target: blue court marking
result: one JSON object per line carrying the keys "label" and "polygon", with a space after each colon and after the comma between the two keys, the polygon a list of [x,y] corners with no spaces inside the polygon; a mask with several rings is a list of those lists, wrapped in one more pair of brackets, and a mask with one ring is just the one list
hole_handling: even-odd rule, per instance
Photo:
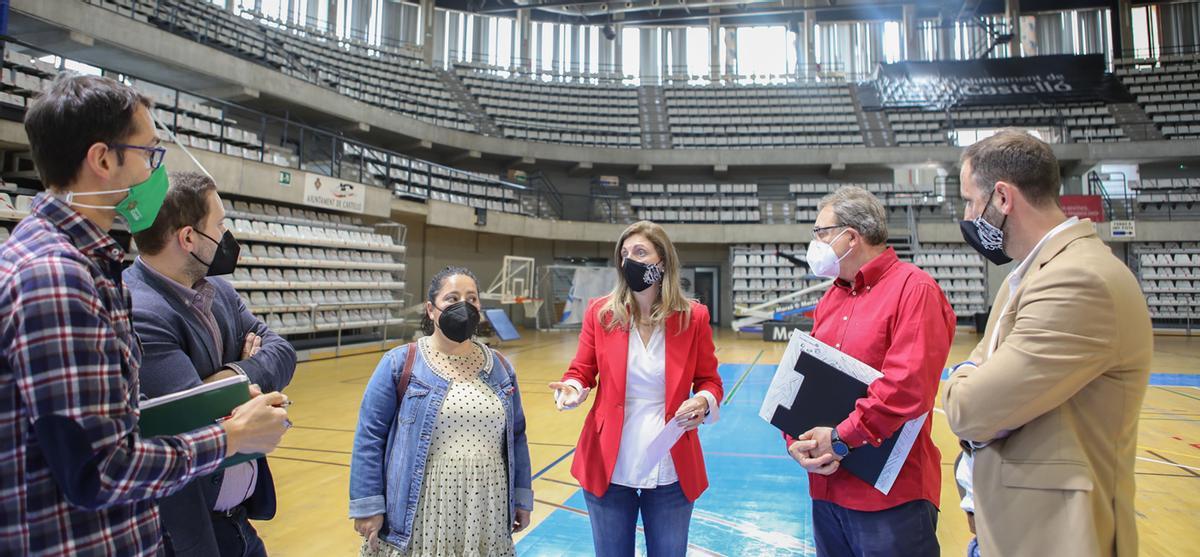
{"label": "blue court marking", "polygon": [[532,480],[536,480],[547,472],[552,469],[564,460],[572,455],[576,449],[571,449],[567,452],[538,472],[532,475]]}
{"label": "blue court marking", "polygon": [[[775,364],[758,364],[746,377],[734,402],[722,408],[719,423],[700,429],[710,487],[697,501],[690,526],[689,539],[692,548],[688,555],[754,555],[791,556],[814,555],[811,526],[811,501],[809,497],[807,475],[787,456],[780,433],[756,414],[775,369]],[[520,556],[585,556],[594,554],[590,524],[582,491],[578,491],[517,543],[516,550]],[[726,386],[730,388],[750,366],[743,364],[721,364],[719,371]],[[644,535],[638,533],[637,555],[645,555]],[[565,455],[545,470],[566,459]]]}
{"label": "blue court marking", "polygon": [[1159,373],[1152,373],[1150,380],[1150,386],[1177,386],[1200,387],[1200,374]]}
{"label": "blue court marking", "polygon": [[[1200,374],[1162,373],[1152,373],[1149,382],[1149,386],[1175,386],[1200,387]],[[948,379],[950,373],[948,368],[943,370],[941,379],[944,380]]]}

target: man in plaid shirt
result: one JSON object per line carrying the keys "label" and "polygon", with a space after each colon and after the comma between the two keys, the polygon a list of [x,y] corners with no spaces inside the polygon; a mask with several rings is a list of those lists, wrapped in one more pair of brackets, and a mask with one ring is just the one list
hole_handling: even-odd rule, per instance
{"label": "man in plaid shirt", "polygon": [[155,555],[162,550],[156,499],[169,495],[196,478],[213,473],[227,455],[272,451],[289,425],[281,392],[261,395],[235,410],[231,419],[177,436],[141,438],[137,429],[141,348],[130,322],[130,295],[120,279],[125,252],[108,233],[119,213],[134,232],[152,224],[165,190],[146,189],[166,152],[159,147],[146,96],[105,77],[62,76],[29,109],[24,120],[35,164],[48,191],[38,195],[31,211],[0,250],[0,555]]}

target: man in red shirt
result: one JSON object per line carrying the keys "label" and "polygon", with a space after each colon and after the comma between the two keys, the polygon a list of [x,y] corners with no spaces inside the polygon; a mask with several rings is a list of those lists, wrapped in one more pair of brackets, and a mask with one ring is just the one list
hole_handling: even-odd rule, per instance
{"label": "man in red shirt", "polygon": [[951,307],[937,283],[924,271],[899,259],[887,243],[887,214],[879,200],[862,188],[844,187],[822,199],[807,259],[812,274],[837,279],[815,308],[813,336],[878,370],[884,375],[869,386],[866,396],[858,400],[854,410],[834,428],[816,427],[795,440],[785,435],[789,453],[809,472],[817,555],[889,555],[936,556],[940,554],[936,530],[941,475],[940,454],[931,438],[931,420],[926,420],[890,492],[886,495],[838,466],[841,459],[859,446],[882,444],[908,421],[931,412],[957,323]]}

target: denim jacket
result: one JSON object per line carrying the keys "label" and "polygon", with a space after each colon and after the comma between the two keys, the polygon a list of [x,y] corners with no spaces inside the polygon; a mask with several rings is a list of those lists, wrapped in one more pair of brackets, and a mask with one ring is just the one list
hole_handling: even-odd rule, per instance
{"label": "denim jacket", "polygon": [[[384,514],[385,520],[379,538],[404,550],[411,539],[414,520],[422,485],[432,435],[450,383],[434,372],[414,343],[391,350],[380,361],[365,390],[351,460],[349,517],[363,518]],[[483,379],[499,397],[506,413],[506,438],[504,454],[508,475],[510,520],[516,508],[532,510],[531,467],[525,428],[525,419],[514,372],[502,356],[484,347],[492,362],[491,369]],[[410,382],[404,395],[403,403],[397,406],[396,389],[409,348],[417,350]]]}

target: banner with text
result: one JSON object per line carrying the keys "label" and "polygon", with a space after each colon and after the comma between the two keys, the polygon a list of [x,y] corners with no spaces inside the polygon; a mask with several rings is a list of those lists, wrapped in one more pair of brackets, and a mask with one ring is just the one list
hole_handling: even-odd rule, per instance
{"label": "banner with text", "polygon": [[1069,217],[1075,216],[1081,219],[1089,219],[1093,222],[1104,222],[1105,216],[1102,197],[1098,195],[1063,195],[1059,197],[1062,211]]}
{"label": "banner with text", "polygon": [[1091,101],[1101,101],[1109,103],[1133,102],[1133,98],[1118,79],[1107,73],[1103,55],[1058,55],[962,61],[908,62],[880,65],[876,78],[860,87],[860,100],[864,108],[873,110],[899,108],[945,109],[962,106],[1029,104],[1052,104]]}
{"label": "banner with text", "polygon": [[305,181],[304,204],[309,206],[339,211],[361,213],[365,212],[366,185],[365,185],[307,172]]}

